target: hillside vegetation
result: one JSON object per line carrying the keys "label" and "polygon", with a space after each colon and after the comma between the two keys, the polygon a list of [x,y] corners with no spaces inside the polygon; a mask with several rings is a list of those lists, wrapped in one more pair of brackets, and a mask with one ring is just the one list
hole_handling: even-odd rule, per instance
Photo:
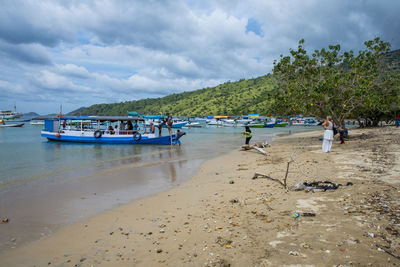
{"label": "hillside vegetation", "polygon": [[233,115],[246,114],[255,112],[265,114],[267,114],[271,105],[271,92],[276,86],[276,81],[272,75],[266,75],[254,79],[242,80],[235,82],[227,82],[216,87],[206,88],[194,91],[177,94],[173,94],[160,98],[151,98],[134,101],[110,104],[99,104],[93,105],[87,108],[82,108],[71,113],[75,115],[81,114],[84,115],[126,115],[130,111],[135,111],[141,114],[164,114],[168,112],[174,115],[181,116],[229,115]]}
{"label": "hillside vegetation", "polygon": [[[69,113],[72,115],[127,115],[128,112],[133,111],[143,114],[164,114],[168,112],[176,116],[195,116],[218,115],[237,115],[253,113],[259,113],[263,115],[283,115],[288,113],[278,109],[276,104],[280,102],[274,93],[278,91],[279,86],[275,76],[271,74],[256,78],[234,82],[229,82],[213,87],[201,89],[195,91],[173,94],[159,98],[152,98],[109,104],[96,104],[86,108],[81,108]],[[385,64],[387,69],[399,74],[400,66],[400,50],[395,50],[385,54]],[[298,104],[305,102],[295,99]],[[134,96],[135,91],[132,91],[132,99]]]}

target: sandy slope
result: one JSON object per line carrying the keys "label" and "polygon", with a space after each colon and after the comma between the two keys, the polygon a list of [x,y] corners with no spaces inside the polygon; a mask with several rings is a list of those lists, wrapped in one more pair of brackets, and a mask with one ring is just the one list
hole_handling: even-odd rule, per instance
{"label": "sandy slope", "polygon": [[[321,132],[303,133],[281,138],[265,149],[268,153],[266,157],[254,151],[235,151],[228,155],[209,161],[202,165],[195,177],[177,188],[129,204],[92,218],[85,222],[69,226],[50,237],[0,255],[1,266],[190,266],[273,266],[297,264],[303,266],[367,266],[399,266],[400,260],[389,254],[400,255],[399,234],[400,229],[399,154],[400,130],[390,127],[382,129],[352,130],[350,140],[344,145],[334,144],[332,153],[321,153]],[[333,192],[286,191],[278,183],[264,178],[252,179],[255,172],[265,173],[272,177],[282,179],[286,173],[287,161],[292,157],[294,161],[291,165],[287,183],[291,186],[303,181],[327,180],[344,185]],[[292,217],[297,212],[314,212],[316,217]],[[354,186],[345,186],[346,182],[352,182]]]}

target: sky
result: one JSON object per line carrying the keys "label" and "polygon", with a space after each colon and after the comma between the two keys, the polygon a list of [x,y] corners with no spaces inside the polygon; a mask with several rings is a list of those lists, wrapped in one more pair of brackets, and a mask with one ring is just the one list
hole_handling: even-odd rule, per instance
{"label": "sky", "polygon": [[300,39],[305,38],[305,46],[308,51],[327,47],[331,44],[340,44],[342,49],[358,51],[364,48],[363,42],[378,37],[392,43],[392,50],[400,48],[400,0],[394,0],[200,0],[62,0],[0,0],[0,110],[11,109],[16,105],[19,112],[36,112],[42,115],[59,112],[61,104],[65,113],[81,107],[101,103],[112,103],[158,97],[215,86],[225,82],[258,77],[272,72],[273,60],[279,60],[280,54],[289,55],[289,48],[296,48]]}

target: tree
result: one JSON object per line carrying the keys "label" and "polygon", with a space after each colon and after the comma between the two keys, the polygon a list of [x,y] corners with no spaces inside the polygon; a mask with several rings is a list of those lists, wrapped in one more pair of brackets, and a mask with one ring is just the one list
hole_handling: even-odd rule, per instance
{"label": "tree", "polygon": [[[385,99],[382,99],[382,95],[378,94],[384,84],[382,80],[381,67],[385,53],[390,51],[390,44],[377,38],[364,43],[366,48],[355,56],[352,50],[341,53],[339,45],[330,45],[328,49],[315,50],[312,55],[308,54],[303,45],[305,40],[300,40],[297,50],[290,49],[290,56],[281,56],[280,61],[274,63],[273,73],[278,77],[278,88],[275,93],[274,106],[275,110],[287,115],[306,113],[322,118],[330,114],[338,125],[343,126],[345,118],[364,108],[372,101],[380,106],[384,106]],[[379,98],[378,103],[375,98]]]}

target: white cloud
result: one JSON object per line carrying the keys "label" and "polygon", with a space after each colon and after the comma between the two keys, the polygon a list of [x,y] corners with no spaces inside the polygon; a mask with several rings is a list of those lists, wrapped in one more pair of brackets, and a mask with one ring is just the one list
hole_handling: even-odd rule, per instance
{"label": "white cloud", "polygon": [[[5,108],[15,102],[30,101],[23,111],[39,110],[50,110],[43,103],[47,100],[72,103],[68,106],[74,108],[99,103],[159,96],[211,86],[227,81],[260,76],[271,71],[272,63],[281,54],[288,54],[289,48],[296,47],[299,39],[304,38],[308,49],[318,49],[331,44],[340,43],[344,49],[360,50],[364,41],[379,36],[393,43],[395,49],[400,47],[399,37],[400,25],[396,11],[400,9],[400,2],[387,0],[381,1],[342,0],[328,1],[306,0],[266,1],[260,0],[238,1],[181,1],[69,0],[60,2],[48,0],[39,1],[19,1],[3,0],[0,12],[0,94],[7,94],[7,101],[3,98],[0,102]],[[246,29],[249,20],[256,21],[262,36],[258,35]],[[36,105],[31,101],[39,101]]]}

